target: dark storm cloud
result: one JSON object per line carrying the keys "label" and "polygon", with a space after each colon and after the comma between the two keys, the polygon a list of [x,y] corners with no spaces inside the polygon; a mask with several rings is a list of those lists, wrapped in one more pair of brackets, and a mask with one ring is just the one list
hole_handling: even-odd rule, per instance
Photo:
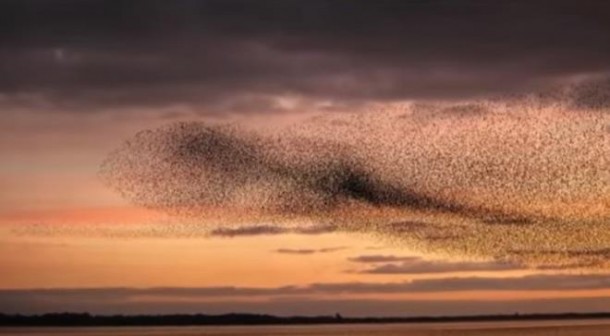
{"label": "dark storm cloud", "polygon": [[[283,305],[298,302],[301,308],[308,308],[310,313],[326,312],[320,304],[324,302],[333,306],[342,300],[322,299],[314,295],[326,295],[399,294],[486,290],[509,291],[564,290],[589,290],[610,288],[610,281],[606,275],[535,275],[518,278],[487,278],[481,277],[414,280],[410,282],[394,283],[320,283],[301,287],[289,286],[270,288],[228,287],[212,287],[190,288],[168,287],[143,289],[129,288],[51,289],[10,289],[0,290],[0,312],[13,313],[32,313],[60,311],[82,311],[120,313],[127,309],[131,312],[152,311],[146,309],[159,309],[169,312],[178,312],[193,309],[201,313],[201,308],[216,312],[215,308],[220,308],[223,312],[247,309],[250,313],[274,306],[275,311],[285,315],[294,311]],[[562,302],[561,298],[538,301],[534,300],[526,302],[497,300],[488,302],[497,306],[500,311],[512,302],[519,302],[518,309],[533,308],[546,310],[556,308],[553,302]],[[411,313],[428,313],[420,308],[432,305],[437,308],[429,313],[436,314],[442,311],[437,307],[456,301],[424,300],[422,305],[405,305],[414,308]],[[477,307],[479,302],[472,300],[467,302],[461,302],[453,313],[464,314],[464,309]],[[397,300],[371,300],[372,304],[381,306],[395,302],[414,302],[421,301]],[[569,305],[557,310],[575,311],[578,302],[585,299],[572,299]],[[367,304],[358,306],[368,308],[362,312],[369,315],[372,311],[383,316],[384,309],[377,310]],[[582,305],[583,309],[593,309],[598,306],[589,303]],[[364,302],[357,299],[350,299],[345,302]],[[139,301],[143,296],[147,300]],[[189,302],[197,304],[192,307]],[[254,297],[260,300],[253,302]]]}
{"label": "dark storm cloud", "polygon": [[208,111],[281,110],[272,97],[289,94],[340,102],[370,100],[382,101],[407,98],[448,98],[521,90],[573,74],[606,72],[610,70],[610,4],[599,1],[514,1],[510,2],[370,1],[127,1],[53,1],[5,1],[0,4],[0,92],[8,101],[38,98],[60,105],[97,107],[104,106],[149,105],[154,106],[178,103],[201,104]]}

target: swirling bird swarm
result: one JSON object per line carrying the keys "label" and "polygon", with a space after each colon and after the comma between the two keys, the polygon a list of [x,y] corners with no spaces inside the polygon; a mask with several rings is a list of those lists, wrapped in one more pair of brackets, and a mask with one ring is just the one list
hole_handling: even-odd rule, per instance
{"label": "swirling bird swarm", "polygon": [[577,89],[556,97],[528,96],[510,99],[454,104],[441,103],[413,104],[403,108],[364,113],[323,115],[295,125],[264,130],[236,125],[213,125],[200,122],[180,123],[139,133],[110,155],[102,165],[101,174],[106,182],[136,204],[195,219],[203,226],[270,224],[281,225],[307,220],[336,226],[343,230],[371,233],[428,252],[495,259],[541,268],[597,268],[610,266],[610,115],[606,104],[589,106]]}

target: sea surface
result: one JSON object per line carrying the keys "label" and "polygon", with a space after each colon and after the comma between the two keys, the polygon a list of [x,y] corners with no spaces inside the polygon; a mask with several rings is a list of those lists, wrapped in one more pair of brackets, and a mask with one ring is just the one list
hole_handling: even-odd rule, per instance
{"label": "sea surface", "polygon": [[362,336],[366,335],[385,336],[438,336],[442,335],[465,336],[501,335],[512,336],[528,335],[541,336],[610,336],[610,320],[588,320],[586,321],[538,321],[516,322],[480,322],[413,324],[365,324],[331,325],[281,326],[226,326],[202,327],[198,326],[188,327],[92,327],[50,328],[46,327],[32,328],[0,328],[0,335],[56,336],[60,335],[107,336],[141,336],[148,335],[159,336],[163,335],[178,336],[245,336],[249,335],[256,336]]}

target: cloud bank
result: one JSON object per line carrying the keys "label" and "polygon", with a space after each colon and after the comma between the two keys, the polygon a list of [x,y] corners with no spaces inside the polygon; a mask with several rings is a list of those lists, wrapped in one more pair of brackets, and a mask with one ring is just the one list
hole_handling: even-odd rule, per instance
{"label": "cloud bank", "polygon": [[610,27],[607,22],[610,5],[601,1],[521,1],[480,3],[468,1],[451,2],[337,1],[314,0],[301,3],[269,1],[198,1],[184,0],[168,2],[131,1],[127,3],[100,1],[26,1],[3,1],[0,7],[3,47],[0,53],[0,102],[17,105],[52,106],[86,113],[123,107],[183,105],[198,106],[201,114],[238,113],[263,113],[295,110],[290,104],[284,104],[285,97],[296,101],[299,109],[343,109],[369,101],[392,101],[408,99],[444,99],[469,98],[494,93],[518,92],[552,84],[559,79],[586,74],[608,73],[610,69]]}
{"label": "cloud bank", "polygon": [[486,300],[441,300],[433,299],[421,300],[400,298],[388,299],[369,299],[370,295],[380,296],[388,294],[403,295],[422,293],[443,292],[447,293],[465,291],[512,291],[605,290],[610,288],[608,277],[604,275],[537,275],[517,278],[489,278],[481,277],[414,280],[409,282],[385,283],[322,283],[303,286],[289,286],[265,288],[249,287],[210,287],[188,288],[173,287],[155,288],[10,289],[0,291],[0,312],[26,314],[64,311],[88,311],[94,313],[170,313],[185,312],[208,313],[225,313],[244,309],[250,312],[263,312],[283,315],[296,314],[319,314],[340,312],[346,315],[357,316],[374,314],[381,315],[412,315],[467,314],[501,312],[532,312],[603,311],[607,309],[608,297],[586,298],[550,298],[542,300],[526,300],[518,299],[490,301]]}

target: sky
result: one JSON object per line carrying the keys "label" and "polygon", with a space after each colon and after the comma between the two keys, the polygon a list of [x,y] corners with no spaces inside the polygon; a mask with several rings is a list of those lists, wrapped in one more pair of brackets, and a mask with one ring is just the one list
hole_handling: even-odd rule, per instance
{"label": "sky", "polygon": [[250,312],[283,315],[406,316],[605,311],[610,305],[610,3],[600,1],[240,1],[180,1],[8,0],[0,5],[0,312],[29,314],[67,311],[105,314]]}

